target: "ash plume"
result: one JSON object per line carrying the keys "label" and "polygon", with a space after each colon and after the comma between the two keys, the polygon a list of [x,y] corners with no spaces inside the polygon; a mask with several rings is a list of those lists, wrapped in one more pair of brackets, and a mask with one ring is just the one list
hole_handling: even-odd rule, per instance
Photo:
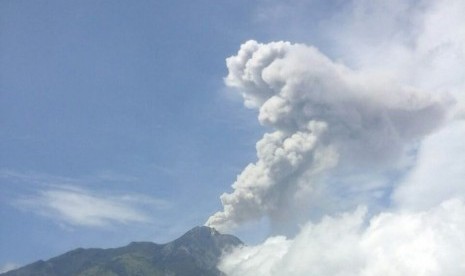
{"label": "ash plume", "polygon": [[375,169],[392,168],[403,155],[408,144],[428,134],[441,125],[445,117],[446,101],[427,91],[399,84],[385,76],[354,70],[333,61],[314,47],[286,42],[259,43],[255,41],[248,41],[242,45],[237,55],[226,59],[229,72],[225,83],[240,92],[247,107],[257,109],[259,123],[274,130],[265,134],[256,146],[258,160],[244,169],[233,185],[233,192],[221,195],[224,210],[210,217],[206,224],[222,230],[229,229],[245,222],[267,216],[272,219],[280,219],[282,213],[295,206],[296,198],[320,189],[325,185],[321,180],[324,175],[341,167],[345,169],[367,167]]}

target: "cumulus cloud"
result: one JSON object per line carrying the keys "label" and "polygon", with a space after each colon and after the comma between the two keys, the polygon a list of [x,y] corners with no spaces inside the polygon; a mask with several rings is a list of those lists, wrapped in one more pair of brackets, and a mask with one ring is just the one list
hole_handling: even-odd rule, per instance
{"label": "cumulus cloud", "polygon": [[463,262],[465,255],[463,249],[465,245],[465,206],[462,200],[451,199],[427,211],[419,212],[384,212],[366,221],[366,210],[362,207],[351,213],[346,213],[336,217],[324,217],[320,223],[308,223],[295,238],[275,237],[270,238],[262,244],[257,246],[237,248],[234,252],[226,256],[219,265],[220,269],[230,276],[241,275],[267,276],[278,275],[317,275],[334,276],[338,275],[359,276],[381,275],[385,276],[420,275],[424,276],[443,275],[464,275],[465,269]]}
{"label": "cumulus cloud", "polygon": [[249,41],[242,45],[237,55],[227,59],[229,74],[226,79],[226,85],[239,89],[247,107],[257,109],[260,123],[275,130],[266,134],[257,144],[258,162],[248,165],[233,184],[234,192],[220,196],[225,209],[209,218],[207,223],[221,230],[228,229],[249,220],[257,219],[265,215],[273,218],[293,207],[297,197],[321,188],[319,178],[337,166],[346,169],[367,167],[375,170],[395,167],[397,161],[402,157],[407,145],[429,133],[441,124],[445,116],[446,101],[428,91],[402,85],[387,76],[353,70],[328,58],[314,47],[286,42],[274,42],[265,44]]}
{"label": "cumulus cloud", "polygon": [[27,211],[30,211],[53,219],[58,222],[73,226],[103,227],[115,224],[140,223],[147,223],[151,221],[151,216],[146,211],[147,209],[162,208],[168,207],[168,203],[140,195],[107,195],[83,189],[75,186],[65,185],[61,185],[39,191],[36,195],[21,198],[16,201],[15,205]]}

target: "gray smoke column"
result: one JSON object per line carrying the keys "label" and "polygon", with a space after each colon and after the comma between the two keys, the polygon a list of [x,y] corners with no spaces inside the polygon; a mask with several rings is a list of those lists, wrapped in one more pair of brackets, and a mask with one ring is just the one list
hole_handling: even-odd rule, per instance
{"label": "gray smoke column", "polygon": [[264,44],[249,40],[241,46],[238,54],[227,59],[228,75],[225,80],[227,86],[234,88],[241,93],[246,107],[258,110],[258,121],[271,130],[256,145],[258,160],[245,168],[232,186],[233,192],[222,194],[221,199],[224,209],[209,218],[206,224],[221,230],[229,230],[245,222],[267,216],[274,220],[279,220],[282,214],[292,208],[300,198],[309,198],[327,184],[323,178],[331,172],[364,168],[379,170],[395,167],[397,162],[404,154],[406,146],[429,133],[439,126],[445,118],[445,101],[429,92],[402,85],[387,75],[349,68],[332,60],[313,47],[301,44],[292,44],[288,42],[275,42]]}

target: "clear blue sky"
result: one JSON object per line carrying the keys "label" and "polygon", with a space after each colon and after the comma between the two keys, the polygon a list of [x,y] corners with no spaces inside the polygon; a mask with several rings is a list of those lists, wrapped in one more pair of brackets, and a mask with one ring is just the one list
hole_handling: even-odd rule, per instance
{"label": "clear blue sky", "polygon": [[[139,1],[49,1],[1,0],[0,9],[0,266],[7,264],[21,265],[40,259],[46,259],[77,247],[108,247],[121,246],[133,240],[167,241],[196,225],[203,224],[208,217],[220,208],[219,195],[227,190],[246,164],[255,160],[255,143],[263,133],[256,120],[256,112],[244,109],[242,102],[223,86],[223,78],[226,74],[225,58],[236,53],[239,45],[249,38],[264,41],[299,38],[324,45],[317,33],[311,35],[317,20],[302,22],[298,33],[290,20],[298,10],[283,10],[282,14],[273,13],[274,1],[171,1],[167,0]],[[317,17],[328,7],[320,5],[318,9],[307,9],[307,15]],[[270,22],[265,15],[275,15]],[[335,5],[341,1],[330,1]]]}

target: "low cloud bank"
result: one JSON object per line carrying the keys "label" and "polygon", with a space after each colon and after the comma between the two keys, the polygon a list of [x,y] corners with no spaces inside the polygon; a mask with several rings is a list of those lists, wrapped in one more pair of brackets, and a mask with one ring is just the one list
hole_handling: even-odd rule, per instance
{"label": "low cloud bank", "polygon": [[367,227],[365,223],[365,211],[362,207],[354,212],[334,217],[326,217],[317,224],[308,223],[293,240],[282,237],[272,237],[259,246],[239,248],[223,259],[219,267],[229,276],[291,275],[295,276],[322,275],[328,276],[345,275],[350,276],[393,275],[464,275],[465,243],[465,206],[462,200],[452,199],[424,212],[384,212],[370,219]]}

